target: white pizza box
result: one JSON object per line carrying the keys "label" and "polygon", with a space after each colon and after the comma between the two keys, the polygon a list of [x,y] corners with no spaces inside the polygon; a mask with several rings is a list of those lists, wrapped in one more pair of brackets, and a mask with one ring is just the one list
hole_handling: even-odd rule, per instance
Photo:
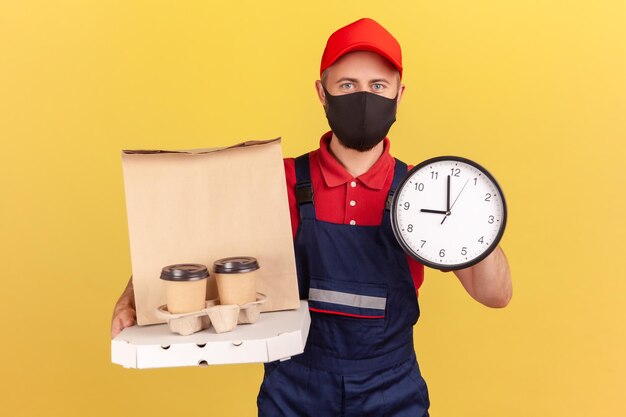
{"label": "white pizza box", "polygon": [[307,301],[300,301],[300,309],[262,313],[255,324],[240,324],[233,331],[219,334],[212,327],[187,336],[183,336],[171,333],[167,324],[144,326],[134,326],[124,329],[111,343],[112,362],[128,368],[142,369],[187,366],[200,366],[222,364],[256,363],[287,359],[303,352],[310,326],[310,318]]}

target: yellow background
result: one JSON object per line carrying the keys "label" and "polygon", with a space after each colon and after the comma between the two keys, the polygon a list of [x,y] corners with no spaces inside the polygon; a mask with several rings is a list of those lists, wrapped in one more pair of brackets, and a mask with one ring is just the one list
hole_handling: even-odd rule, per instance
{"label": "yellow background", "polygon": [[365,15],[386,25],[403,45],[406,93],[391,133],[393,154],[411,163],[446,153],[467,156],[483,164],[499,179],[508,201],[510,220],[502,243],[513,270],[514,296],[509,308],[492,311],[471,300],[451,274],[428,271],[421,293],[422,318],[416,329],[417,352],[431,395],[433,417],[626,416],[626,277],[622,276],[626,249],[625,205],[626,73],[626,3],[622,0],[469,1],[439,0],[392,2],[373,1],[313,2],[243,1],[0,1],[1,268],[2,320],[0,413],[9,416],[256,416],[256,394],[263,374],[261,364],[131,371],[110,363],[109,326],[113,305],[131,274],[120,153],[122,149],[208,147],[282,136],[285,156],[294,156],[316,147],[327,124],[313,89],[325,40],[333,30]]}

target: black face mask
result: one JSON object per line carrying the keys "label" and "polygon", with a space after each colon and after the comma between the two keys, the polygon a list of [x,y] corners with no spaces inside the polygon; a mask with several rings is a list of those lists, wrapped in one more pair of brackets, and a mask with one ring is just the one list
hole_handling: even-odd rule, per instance
{"label": "black face mask", "polygon": [[331,96],[324,87],[327,102],[326,114],[330,127],[342,144],[348,148],[360,151],[368,151],[385,138],[391,126],[395,121],[397,102],[395,98],[391,99],[369,92],[357,92],[343,95]]}

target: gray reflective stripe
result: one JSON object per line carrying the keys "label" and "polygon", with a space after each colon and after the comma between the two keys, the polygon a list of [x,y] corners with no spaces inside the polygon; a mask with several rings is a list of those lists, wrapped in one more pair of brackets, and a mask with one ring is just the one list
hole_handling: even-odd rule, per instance
{"label": "gray reflective stripe", "polygon": [[355,307],[384,310],[386,305],[386,298],[370,296],[359,295],[348,293],[310,288],[309,293],[309,300],[332,303],[337,304]]}

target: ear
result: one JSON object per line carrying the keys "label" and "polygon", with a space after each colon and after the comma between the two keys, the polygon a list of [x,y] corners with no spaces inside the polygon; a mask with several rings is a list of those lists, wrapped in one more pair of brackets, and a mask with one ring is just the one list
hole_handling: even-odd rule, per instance
{"label": "ear", "polygon": [[322,84],[321,80],[316,80],[315,82],[315,86],[318,97],[320,101],[324,107],[326,106],[326,102],[325,93]]}
{"label": "ear", "polygon": [[403,84],[401,84],[398,92],[397,99],[397,103],[399,104],[401,100],[405,89],[405,85]]}

